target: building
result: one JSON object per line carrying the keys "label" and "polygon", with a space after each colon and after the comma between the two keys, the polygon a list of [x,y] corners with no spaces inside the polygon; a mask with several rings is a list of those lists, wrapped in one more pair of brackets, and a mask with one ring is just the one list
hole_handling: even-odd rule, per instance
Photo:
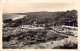
{"label": "building", "polygon": [[43,27],[38,27],[31,25],[21,25],[23,26],[19,26],[23,29],[34,29],[32,30],[40,29],[40,30],[45,28]]}

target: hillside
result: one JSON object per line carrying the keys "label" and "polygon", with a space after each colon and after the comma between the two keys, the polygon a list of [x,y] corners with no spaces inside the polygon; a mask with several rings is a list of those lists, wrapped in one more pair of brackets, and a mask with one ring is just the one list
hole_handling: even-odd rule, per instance
{"label": "hillside", "polygon": [[[58,12],[47,12],[45,11],[35,12],[19,13],[11,13],[3,14],[3,33],[2,35],[3,47],[1,48],[6,49],[77,49],[78,47],[78,43],[77,39],[78,37],[77,30],[78,32],[77,23],[77,11],[75,10],[70,10],[72,11]],[[20,15],[22,15],[21,18],[20,17],[19,19]],[[13,19],[16,18],[15,20]]]}
{"label": "hillside", "polygon": [[[67,22],[71,22],[76,21],[77,22],[77,11],[75,10],[70,10],[72,11],[59,12],[43,12],[45,11],[41,12],[43,11],[39,12],[33,12],[21,13],[7,14],[8,15],[4,14],[3,15],[3,19],[7,19],[8,18],[12,19],[19,16],[20,15],[26,15],[22,17],[24,18],[17,19],[13,22],[16,24],[17,23],[21,23],[17,25],[30,24],[34,24],[32,23],[36,22],[36,24],[50,24],[51,25],[59,23],[58,24],[58,25],[62,25],[66,23]],[[27,18],[26,19],[26,17],[27,17]],[[76,24],[77,24],[78,23],[76,23]]]}

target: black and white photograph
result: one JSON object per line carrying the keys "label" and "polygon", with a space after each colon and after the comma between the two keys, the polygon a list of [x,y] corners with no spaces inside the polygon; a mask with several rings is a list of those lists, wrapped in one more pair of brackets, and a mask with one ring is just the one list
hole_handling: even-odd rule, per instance
{"label": "black and white photograph", "polygon": [[78,38],[77,40],[78,36],[78,13],[77,4],[74,2],[65,3],[61,2],[25,2],[27,1],[21,2],[11,2],[7,1],[3,3],[2,19],[2,46],[3,49],[78,49]]}

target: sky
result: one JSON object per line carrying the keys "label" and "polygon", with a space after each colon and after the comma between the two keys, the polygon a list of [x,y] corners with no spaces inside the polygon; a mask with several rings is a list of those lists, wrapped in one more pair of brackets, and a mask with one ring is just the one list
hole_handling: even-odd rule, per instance
{"label": "sky", "polygon": [[41,1],[37,0],[33,1],[34,0],[28,0],[24,1],[26,0],[21,1],[23,0],[18,1],[20,0],[14,1],[16,0],[12,1],[14,0],[5,0],[3,3],[3,13],[18,13],[31,12],[44,11],[48,11],[52,12],[56,11],[60,11],[73,10],[73,9],[77,10],[77,1],[75,0],[76,1],[66,0],[68,1],[64,0],[66,1],[61,0],[63,1],[59,0],[61,1],[57,0],[56,1],[54,0],[46,0],[48,1],[42,0],[44,1],[40,0]]}

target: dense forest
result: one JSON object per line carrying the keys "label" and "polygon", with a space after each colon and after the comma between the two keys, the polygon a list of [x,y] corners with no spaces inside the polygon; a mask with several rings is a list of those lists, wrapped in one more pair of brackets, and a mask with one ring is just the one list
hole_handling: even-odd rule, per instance
{"label": "dense forest", "polygon": [[[10,19],[5,19],[3,20],[4,24],[7,23],[9,23],[5,26],[14,26],[12,27],[23,25],[30,25],[34,24],[35,21],[37,25],[38,24],[43,24],[51,26],[49,25],[53,26],[51,25],[56,25],[57,23],[58,26],[63,25],[67,22],[76,21],[75,25],[76,24],[77,27],[77,11],[75,10],[70,10],[72,11],[68,10],[67,11],[55,12],[48,12],[44,11],[38,12],[34,12],[20,13],[14,13],[15,16],[15,14],[22,15],[26,15],[22,18],[14,20]],[[3,18],[6,17],[5,14],[3,14]],[[14,24],[13,25],[13,23],[14,23]]]}

